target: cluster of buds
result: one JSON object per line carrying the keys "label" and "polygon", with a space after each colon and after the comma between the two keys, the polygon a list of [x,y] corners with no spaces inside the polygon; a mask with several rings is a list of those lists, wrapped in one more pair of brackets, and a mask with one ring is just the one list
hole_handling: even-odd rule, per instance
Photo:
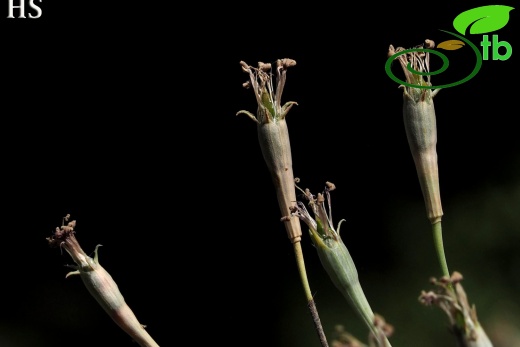
{"label": "cluster of buds", "polygon": [[436,291],[422,291],[418,301],[426,306],[437,306],[445,312],[448,317],[450,324],[450,328],[453,333],[462,347],[492,347],[492,344],[478,320],[475,304],[470,307],[466,293],[461,284],[463,278],[460,273],[455,271],[450,277],[443,277],[439,279],[432,277],[429,282],[438,287]]}

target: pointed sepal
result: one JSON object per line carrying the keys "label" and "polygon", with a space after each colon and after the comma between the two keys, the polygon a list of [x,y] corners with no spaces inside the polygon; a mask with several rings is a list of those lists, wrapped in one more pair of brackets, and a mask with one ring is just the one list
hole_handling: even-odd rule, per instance
{"label": "pointed sepal", "polygon": [[240,114],[244,114],[250,118],[256,123],[259,124],[259,122],[255,116],[250,112],[245,110],[241,110],[237,112],[236,115],[237,117]]}
{"label": "pointed sepal", "polygon": [[98,248],[103,245],[99,244],[95,247],[94,256],[94,262],[95,264],[99,264],[98,255]]}
{"label": "pointed sepal", "polygon": [[80,275],[80,271],[78,270],[74,270],[76,271],[72,271],[66,274],[65,278],[67,278],[74,275]]}
{"label": "pointed sepal", "polygon": [[281,118],[284,119],[286,115],[292,107],[294,105],[298,105],[297,102],[291,101],[287,102],[282,106]]}

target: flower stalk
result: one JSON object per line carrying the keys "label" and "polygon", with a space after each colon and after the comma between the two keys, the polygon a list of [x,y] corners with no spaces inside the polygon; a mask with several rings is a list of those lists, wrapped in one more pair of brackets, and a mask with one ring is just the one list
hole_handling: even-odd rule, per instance
{"label": "flower stalk", "polygon": [[[436,148],[437,140],[437,134],[436,117],[433,99],[440,89],[418,88],[401,85],[403,92],[403,118],[407,138],[416,169],[426,209],[428,219],[432,226],[433,238],[441,270],[444,276],[449,276],[449,272],[443,245],[441,220],[443,215],[440,192],[438,166],[438,160]],[[422,51],[423,48],[432,49],[435,45],[432,40],[425,40],[424,44],[415,47],[416,51],[398,55],[397,58],[404,72],[407,83],[423,87],[431,86],[429,71],[429,63],[430,59],[429,52]],[[390,44],[388,53],[390,57],[404,50],[401,46],[396,49]]]}
{"label": "flower stalk", "polygon": [[287,235],[293,247],[297,265],[310,312],[320,340],[322,347],[329,347],[327,342],[310,288],[306,272],[301,242],[302,235],[300,221],[296,218],[291,218],[290,212],[296,200],[291,148],[287,123],[285,118],[290,109],[298,103],[291,101],[282,105],[282,95],[286,80],[287,68],[297,65],[295,60],[287,59],[277,59],[274,73],[276,81],[273,81],[272,64],[259,62],[257,68],[249,65],[242,61],[240,63],[243,71],[249,75],[249,80],[242,85],[247,89],[252,88],[257,102],[257,110],[256,115],[246,110],[240,110],[237,114],[245,114],[257,124],[257,135],[262,154],[275,188],[278,203],[281,213],[281,220],[284,224]]}
{"label": "flower stalk", "polygon": [[[337,232],[332,223],[330,192],[336,188],[334,184],[327,182],[324,192],[314,196],[309,189],[302,190],[298,187],[303,193],[314,216],[309,213],[303,202],[298,201],[297,205],[291,209],[293,215],[298,217],[308,226],[310,235],[322,265],[333,283],[360,317],[370,331],[371,341],[381,347],[391,347],[387,334],[382,330],[379,317],[374,314],[361,286],[357,270],[353,260],[347,248],[339,235],[339,230],[342,220],[338,223]],[[328,208],[324,207],[327,202]]]}
{"label": "flower stalk", "polygon": [[75,236],[75,229],[76,223],[75,219],[69,222],[70,214],[63,219],[69,223],[57,228],[52,236],[46,239],[51,247],[59,247],[65,249],[77,265],[68,265],[75,270],[68,273],[65,278],[74,275],[79,275],[87,289],[105,311],[121,329],[129,335],[142,347],[160,347],[145,329],[144,325],[140,324],[133,312],[125,301],[116,283],[108,272],[99,264],[98,257],[98,249],[101,245],[96,245],[94,258],[89,257],[81,248]]}

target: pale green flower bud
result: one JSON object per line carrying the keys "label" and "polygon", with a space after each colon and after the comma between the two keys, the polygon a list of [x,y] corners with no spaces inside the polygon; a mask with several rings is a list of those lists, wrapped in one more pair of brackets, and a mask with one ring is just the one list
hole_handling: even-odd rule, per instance
{"label": "pale green flower bud", "polygon": [[[380,346],[390,346],[390,344],[382,331],[375,324],[376,317],[373,312],[365,295],[360,284],[357,270],[353,260],[348,250],[339,235],[339,228],[342,221],[338,224],[338,231],[333,227],[332,220],[330,198],[330,191],[334,190],[335,186],[331,183],[327,182],[325,192],[319,193],[316,198],[308,189],[302,191],[308,201],[308,205],[313,213],[313,217],[308,211],[304,204],[300,200],[292,210],[292,214],[298,217],[307,224],[311,238],[316,248],[322,265],[328,274],[333,283],[355,310],[377,340],[380,341]],[[328,213],[325,204],[327,200],[328,206]]]}
{"label": "pale green flower bud", "polygon": [[287,68],[296,65],[295,61],[291,59],[279,59],[276,63],[276,89],[273,85],[271,70],[271,64],[259,63],[257,68],[248,65],[244,62],[240,62],[243,70],[249,74],[250,80],[243,85],[247,88],[252,87],[258,104],[256,116],[247,111],[241,110],[237,114],[245,114],[257,123],[258,138],[262,153],[275,187],[277,197],[283,220],[285,224],[289,239],[293,242],[301,241],[301,229],[299,221],[295,218],[283,218],[290,215],[290,209],[296,201],[291,149],[288,129],[285,117],[295,102],[287,102],[282,107],[281,98],[286,79]]}
{"label": "pale green flower bud", "polygon": [[[76,270],[67,274],[66,278],[72,275],[79,275],[87,289],[105,311],[121,329],[131,336],[141,347],[160,347],[145,329],[144,325],[140,324],[135,315],[125,301],[116,283],[108,272],[99,264],[98,257],[98,247],[102,245],[96,246],[94,259],[85,253],[80,246],[75,236],[75,229],[76,221],[73,220],[64,225],[56,229],[53,235],[46,239],[51,247],[59,247],[65,249],[77,265],[69,266]],[[64,221],[68,221],[69,215],[64,218]]]}
{"label": "pale green flower bud", "polygon": [[[415,164],[426,208],[428,218],[432,224],[440,222],[443,214],[440,196],[437,154],[436,148],[437,138],[436,118],[433,99],[439,90],[423,89],[406,86],[400,86],[403,90],[403,116],[406,133],[409,145]],[[408,70],[408,66],[420,73],[429,73],[429,53],[420,51],[402,54],[397,57],[405,74],[407,83],[423,86],[431,86],[429,74],[425,80],[423,76]],[[404,50],[400,46],[396,50],[390,45],[389,56]],[[434,48],[434,43],[430,40],[425,40],[425,48]]]}

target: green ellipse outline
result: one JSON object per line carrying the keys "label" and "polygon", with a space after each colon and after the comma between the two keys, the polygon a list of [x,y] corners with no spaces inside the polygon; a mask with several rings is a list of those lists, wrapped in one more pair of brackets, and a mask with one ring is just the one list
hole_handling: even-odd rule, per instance
{"label": "green ellipse outline", "polygon": [[[466,82],[475,76],[479,71],[482,65],[482,56],[480,52],[476,46],[466,38],[462,36],[445,30],[439,29],[439,30],[450,34],[460,39],[466,43],[472,48],[475,53],[477,61],[475,67],[471,73],[467,76],[461,80],[453,83],[435,86],[421,86],[409,83],[401,80],[395,76],[391,70],[391,64],[397,56],[403,54],[403,52],[418,51],[432,51],[427,49],[414,49],[402,51],[391,56],[387,60],[385,66],[385,70],[387,74],[391,79],[400,84],[406,86],[421,89],[425,89],[446,88],[455,86]],[[434,73],[416,73],[422,75],[433,75],[441,72],[436,72]],[[445,56],[444,54],[440,53],[438,54],[441,55]]]}

